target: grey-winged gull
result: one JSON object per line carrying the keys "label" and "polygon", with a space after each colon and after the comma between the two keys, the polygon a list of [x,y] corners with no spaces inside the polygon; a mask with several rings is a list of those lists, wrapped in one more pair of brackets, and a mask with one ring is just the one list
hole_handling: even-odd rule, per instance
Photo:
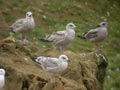
{"label": "grey-winged gull", "polygon": [[[32,12],[27,12],[26,14],[26,18],[23,18],[18,20],[7,29],[15,33],[21,33],[25,35],[23,36],[26,37],[26,33],[32,32],[35,26],[34,17],[33,19]],[[28,41],[26,39],[25,37],[24,41],[24,42]]]}
{"label": "grey-winged gull", "polygon": [[80,38],[88,41],[91,42],[95,43],[95,48],[97,48],[97,42],[101,42],[105,40],[107,36],[108,33],[107,28],[107,24],[109,23],[105,22],[101,22],[98,26],[98,28],[90,30],[91,31],[86,32],[82,35],[78,35],[79,38],[80,36]]}
{"label": "grey-winged gull", "polygon": [[63,54],[64,55],[60,55],[59,58],[45,57],[41,56],[36,58],[33,58],[31,57],[32,60],[37,63],[41,65],[39,66],[43,67],[41,68],[50,73],[51,77],[51,83],[57,82],[56,81],[55,77],[56,75],[57,74],[58,74],[64,71],[68,66],[68,64],[69,60],[67,56]]}
{"label": "grey-winged gull", "polygon": [[62,49],[65,45],[66,46],[72,42],[73,39],[74,41],[75,35],[75,31],[74,30],[76,26],[72,23],[70,23],[66,25],[66,30],[62,31],[59,31],[55,32],[50,35],[46,36],[45,38],[41,39],[41,41],[46,42],[51,42],[54,44],[52,45],[59,46],[60,46],[60,50],[62,51]]}
{"label": "grey-winged gull", "polygon": [[0,69],[0,88],[2,88],[4,86],[5,82],[5,70],[4,69]]}

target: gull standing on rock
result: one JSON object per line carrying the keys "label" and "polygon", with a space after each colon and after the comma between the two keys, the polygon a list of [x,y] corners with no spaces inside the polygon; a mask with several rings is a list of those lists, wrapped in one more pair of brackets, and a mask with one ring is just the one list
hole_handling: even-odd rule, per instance
{"label": "gull standing on rock", "polygon": [[4,86],[5,82],[5,70],[4,69],[0,69],[0,88],[2,88]]}
{"label": "gull standing on rock", "polygon": [[68,25],[67,23],[66,30],[63,31],[59,31],[55,32],[50,35],[49,35],[46,37],[40,40],[43,42],[51,42],[54,44],[52,45],[59,46],[60,46],[60,50],[62,51],[62,49],[65,45],[66,46],[72,42],[73,39],[74,41],[75,35],[75,31],[73,30],[77,27],[72,23],[69,23]]}
{"label": "gull standing on rock", "polygon": [[[20,19],[18,20],[7,29],[15,33],[21,33],[25,35],[23,36],[26,37],[26,33],[32,32],[35,26],[34,17],[33,19],[32,12],[27,12],[26,14],[26,18]],[[24,38],[24,43],[26,43],[27,42],[26,38]]]}
{"label": "gull standing on rock", "polygon": [[105,40],[107,36],[108,33],[107,28],[107,24],[109,23],[105,22],[101,22],[98,26],[98,28],[90,30],[91,31],[86,32],[82,35],[78,35],[79,38],[80,36],[80,38],[88,41],[91,42],[95,43],[95,48],[99,48],[97,46],[97,42],[101,42]]}
{"label": "gull standing on rock", "polygon": [[31,57],[32,60],[37,63],[40,64],[40,65],[42,68],[43,69],[51,74],[51,83],[55,83],[56,81],[55,77],[56,75],[57,74],[63,72],[68,66],[69,59],[68,58],[66,55],[60,55],[59,58],[57,58],[45,57],[41,56],[36,58],[33,58]]}

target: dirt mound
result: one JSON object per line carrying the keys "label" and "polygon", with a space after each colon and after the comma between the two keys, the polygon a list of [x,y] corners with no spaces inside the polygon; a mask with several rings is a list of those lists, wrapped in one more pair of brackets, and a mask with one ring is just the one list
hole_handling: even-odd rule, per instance
{"label": "dirt mound", "polygon": [[60,52],[56,50],[43,49],[33,46],[32,44],[28,46],[21,46],[20,43],[16,43],[14,38],[12,37],[10,37],[0,41],[0,68],[4,68],[6,71],[6,82],[4,88],[1,90],[101,90],[103,89],[102,85],[104,80],[105,75],[105,71],[107,64],[102,64],[104,63],[103,59],[100,58],[101,61],[98,66],[97,60],[94,54],[92,53],[76,53],[69,51],[65,51],[65,54],[67,54],[71,61],[69,64],[69,66],[66,71],[63,72],[60,77],[57,78],[57,83],[53,84],[52,85],[49,81],[49,73],[48,73],[41,69],[41,67],[37,64],[31,61],[30,56],[38,56],[42,55],[47,56],[53,57],[51,56],[58,57],[60,54]]}

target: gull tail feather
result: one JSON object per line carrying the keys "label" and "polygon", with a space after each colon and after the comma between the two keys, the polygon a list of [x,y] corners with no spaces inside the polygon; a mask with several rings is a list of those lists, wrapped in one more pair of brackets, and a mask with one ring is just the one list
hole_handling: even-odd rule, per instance
{"label": "gull tail feather", "polygon": [[11,26],[6,28],[8,29],[6,30],[12,31],[13,29]]}
{"label": "gull tail feather", "polygon": [[32,61],[41,65],[41,63],[35,60],[38,58],[36,58],[31,56],[29,57],[33,60]]}
{"label": "gull tail feather", "polygon": [[43,42],[52,42],[48,40],[46,40],[48,39],[41,38],[40,41]]}
{"label": "gull tail feather", "polygon": [[86,38],[84,36],[80,35],[76,36],[80,38],[80,39],[84,39],[85,41]]}
{"label": "gull tail feather", "polygon": [[31,61],[37,62],[35,61],[37,58],[31,56],[29,57],[33,60]]}
{"label": "gull tail feather", "polygon": [[7,27],[7,29],[6,30],[11,32],[16,33],[13,28],[14,27]]}

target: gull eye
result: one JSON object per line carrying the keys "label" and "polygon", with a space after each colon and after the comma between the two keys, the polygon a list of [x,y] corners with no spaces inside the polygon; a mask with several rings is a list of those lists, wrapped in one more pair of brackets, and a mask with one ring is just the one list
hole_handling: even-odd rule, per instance
{"label": "gull eye", "polygon": [[67,59],[64,57],[62,57],[62,59]]}
{"label": "gull eye", "polygon": [[74,25],[69,25],[71,27]]}
{"label": "gull eye", "polygon": [[37,59],[37,61],[40,61],[40,59]]}
{"label": "gull eye", "polygon": [[105,25],[105,23],[101,24],[104,25]]}

